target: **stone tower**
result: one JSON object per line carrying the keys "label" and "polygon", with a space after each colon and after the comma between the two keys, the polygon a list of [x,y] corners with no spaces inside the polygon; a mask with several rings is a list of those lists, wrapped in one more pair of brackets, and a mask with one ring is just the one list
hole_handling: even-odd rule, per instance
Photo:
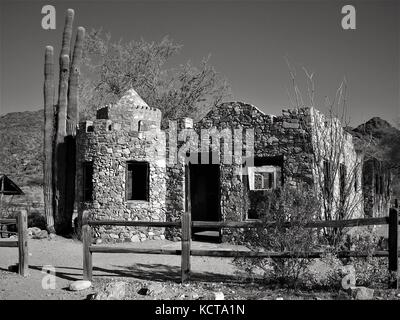
{"label": "stone tower", "polygon": [[[140,220],[165,221],[166,185],[166,169],[165,152],[166,148],[165,133],[160,129],[161,117],[161,110],[148,106],[132,88],[114,105],[106,106],[98,110],[96,120],[81,122],[77,134],[77,188],[78,220],[82,215],[83,211],[88,210],[93,219]],[[96,230],[96,236],[105,240],[128,241],[137,241],[147,239],[158,239],[163,238],[163,229],[119,227],[107,228],[101,227]]]}

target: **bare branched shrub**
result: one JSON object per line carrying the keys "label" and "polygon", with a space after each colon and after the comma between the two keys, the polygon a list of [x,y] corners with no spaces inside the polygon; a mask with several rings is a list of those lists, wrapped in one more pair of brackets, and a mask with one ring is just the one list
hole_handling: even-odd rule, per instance
{"label": "bare branched shrub", "polygon": [[[347,114],[347,83],[345,78],[340,84],[333,100],[326,98],[324,108],[329,111],[325,116],[317,110],[314,74],[303,68],[305,76],[307,90],[308,106],[304,102],[303,94],[299,88],[296,71],[287,60],[292,86],[293,96],[288,90],[289,98],[294,108],[311,107],[313,169],[314,173],[314,189],[320,204],[320,214],[318,218],[325,220],[348,219],[363,216],[362,175],[362,162],[365,156],[364,150],[368,149],[366,145],[356,149],[353,143],[352,136],[345,131],[349,124],[349,118]],[[324,238],[328,244],[336,246],[343,235],[343,228],[325,228],[323,232]]]}
{"label": "bare branched shrub", "polygon": [[194,66],[190,61],[175,68],[168,67],[170,60],[180,52],[182,46],[165,37],[159,42],[148,42],[144,40],[118,41],[112,41],[110,35],[103,35],[101,30],[92,30],[85,39],[82,75],[83,80],[80,84],[80,100],[83,107],[81,118],[94,118],[97,109],[105,105],[114,103],[120,99],[128,89],[134,88],[147,104],[160,109],[163,115],[163,126],[167,120],[185,116],[197,119],[209,111],[211,107],[220,103],[227,97],[231,95],[231,90],[227,80],[216,71],[209,63],[210,57],[204,58],[200,66]]}
{"label": "bare branched shrub", "polygon": [[[235,259],[236,265],[242,270],[246,272],[252,277],[256,272],[261,272],[265,280],[272,281],[278,281],[279,284],[284,284],[290,287],[295,287],[302,283],[303,280],[307,278],[307,270],[310,263],[310,259],[302,257],[305,253],[310,252],[316,247],[317,233],[305,227],[307,223],[313,220],[319,211],[318,201],[311,190],[306,186],[300,186],[296,188],[284,187],[265,193],[264,201],[260,202],[257,209],[264,224],[255,230],[251,229],[244,232],[243,237],[244,243],[253,251],[281,252],[289,254],[290,258],[273,258],[269,259],[255,258],[241,258]],[[275,222],[273,226],[269,224]],[[291,225],[287,225],[290,221]]]}

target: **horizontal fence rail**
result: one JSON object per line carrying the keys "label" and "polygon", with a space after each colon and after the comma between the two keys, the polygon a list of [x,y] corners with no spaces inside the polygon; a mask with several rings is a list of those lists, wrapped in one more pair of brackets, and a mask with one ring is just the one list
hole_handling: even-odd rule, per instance
{"label": "horizontal fence rail", "polygon": [[10,224],[16,224],[16,219],[0,219],[0,224],[5,224],[3,225]]}
{"label": "horizontal fence rail", "polygon": [[[304,224],[303,227],[308,228],[326,228],[355,227],[359,226],[380,225],[385,225],[389,223],[389,217],[382,217],[380,218],[374,218],[356,219],[342,220],[320,221],[315,221]],[[255,221],[231,222],[220,221],[216,222],[204,221],[192,221],[192,227],[206,227],[211,229],[230,228],[242,228],[273,227],[277,226],[277,222],[265,222],[259,220]],[[302,225],[299,223],[288,222],[279,225],[285,227],[290,227],[298,225]]]}
{"label": "horizontal fence rail", "polygon": [[[215,251],[206,250],[190,249],[190,255],[193,256],[226,257],[238,257],[271,258],[308,258],[312,259],[316,258],[320,258],[326,255],[326,251],[298,252],[269,252],[261,251],[239,250],[213,250]],[[99,253],[123,253],[146,254],[177,255],[181,255],[182,250],[174,249],[157,249],[113,247],[91,245],[88,250],[92,253],[96,252]],[[389,250],[380,250],[378,251],[369,252],[347,251],[343,251],[337,252],[338,257],[342,258],[353,257],[389,257]]]}
{"label": "horizontal fence rail", "polygon": [[[228,257],[235,258],[239,257],[258,258],[307,258],[311,259],[323,257],[327,251],[297,252],[274,252],[224,249],[218,250],[205,250],[191,249],[191,231],[192,227],[206,227],[211,229],[228,228],[266,228],[278,226],[276,222],[264,222],[259,220],[238,222],[230,221],[211,222],[205,221],[190,221],[190,212],[185,212],[182,216],[182,220],[175,222],[146,221],[94,220],[88,220],[84,215],[83,220],[83,271],[84,279],[92,279],[92,253],[124,253],[147,254],[181,255],[181,275],[182,283],[190,279],[190,256]],[[92,244],[92,226],[102,226],[105,225],[118,226],[173,227],[182,228],[182,250],[170,249],[151,249],[101,246]],[[398,256],[399,252],[398,241],[398,228],[399,222],[397,210],[391,209],[388,217],[357,219],[326,221],[314,221],[301,225],[306,228],[340,228],[379,225],[389,225],[389,238],[388,243],[389,250],[377,250],[372,252],[350,251],[343,251],[337,252],[338,258],[359,257],[387,257],[389,260],[389,271],[395,275],[391,277],[389,285],[393,288],[397,288],[398,284]],[[289,223],[282,224],[286,227],[292,227],[301,224]]]}
{"label": "horizontal fence rail", "polygon": [[0,241],[0,247],[18,247],[18,241]]}
{"label": "horizontal fence rail", "polygon": [[27,219],[27,214],[25,211],[21,211],[15,219],[0,219],[0,225],[17,225],[17,232],[12,232],[5,230],[1,230],[0,233],[12,234],[16,234],[19,239],[16,241],[12,241],[6,240],[0,241],[0,247],[18,247],[18,273],[23,276],[26,276],[28,273],[28,242]]}

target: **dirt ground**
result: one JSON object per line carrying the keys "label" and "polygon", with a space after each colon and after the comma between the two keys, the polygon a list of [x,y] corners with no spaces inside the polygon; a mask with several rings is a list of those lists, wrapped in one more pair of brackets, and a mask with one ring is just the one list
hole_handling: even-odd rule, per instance
{"label": "dirt ground", "polygon": [[[192,272],[191,276],[192,282],[184,285],[180,284],[180,256],[166,255],[134,254],[109,254],[97,253],[93,254],[93,282],[91,288],[77,292],[69,291],[69,284],[73,281],[82,279],[82,243],[72,239],[57,237],[53,239],[30,239],[29,244],[29,276],[23,278],[14,272],[9,272],[9,267],[17,263],[18,253],[17,248],[0,248],[0,300],[21,299],[36,300],[77,300],[88,299],[101,290],[108,284],[117,281],[123,281],[127,283],[125,299],[213,299],[216,292],[223,292],[225,299],[316,299],[342,299],[344,295],[339,292],[313,292],[291,291],[270,288],[252,283],[245,282],[237,272],[231,258],[205,257],[192,257],[191,262]],[[180,249],[180,242],[162,241],[147,241],[140,243],[118,244],[118,246],[127,246],[147,248],[159,248]],[[47,274],[43,269],[45,265],[55,267],[55,289],[45,289],[42,285],[43,279],[48,279]],[[228,244],[216,244],[197,242],[193,242],[193,248],[210,250],[215,249],[233,248]],[[395,291],[386,290],[380,291],[376,290],[375,299],[400,299]],[[150,287],[156,289],[146,294],[142,290]]]}
{"label": "dirt ground", "polygon": [[[72,239],[57,237],[53,240],[43,239],[29,239],[29,277],[22,277],[13,272],[9,272],[9,267],[18,262],[18,248],[0,248],[0,300],[5,299],[83,299],[95,291],[73,292],[67,290],[69,284],[73,281],[82,279],[82,243]],[[112,254],[94,253],[93,262],[94,288],[97,282],[102,283],[102,279],[106,278],[130,280],[134,279],[145,280],[178,282],[180,278],[180,256],[166,255],[134,254]],[[192,257],[192,278],[198,281],[213,281],[235,279],[235,268],[231,263],[231,259],[212,257]],[[155,241],[151,240],[140,243],[118,244],[118,246],[125,246],[155,248],[180,248],[180,242],[162,241]],[[42,280],[47,274],[42,270],[45,265],[54,266],[56,273],[56,290],[46,290],[42,288]],[[193,242],[193,248],[210,249],[217,248],[216,244]],[[219,244],[218,249],[229,248],[229,245]]]}

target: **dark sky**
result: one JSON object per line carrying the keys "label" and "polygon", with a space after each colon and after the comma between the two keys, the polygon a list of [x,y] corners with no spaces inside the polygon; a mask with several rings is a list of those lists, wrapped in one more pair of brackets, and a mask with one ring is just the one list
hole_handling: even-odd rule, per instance
{"label": "dark sky", "polygon": [[[317,96],[323,110],[322,102],[325,95],[333,97],[341,79],[345,76],[348,83],[348,108],[353,126],[376,115],[393,122],[399,114],[400,98],[399,78],[400,74],[399,54],[400,34],[400,1],[354,1],[350,2],[328,1],[168,1],[20,1],[0,1],[0,68],[1,80],[0,115],[9,112],[41,109],[43,104],[43,58],[45,45],[53,45],[58,53],[66,8],[75,8],[75,26],[82,25],[88,29],[102,27],[104,31],[109,31],[114,39],[137,39],[141,37],[149,41],[159,41],[166,35],[184,46],[180,54],[170,62],[176,66],[189,60],[198,65],[202,58],[211,54],[211,64],[222,74],[227,77],[232,87],[235,101],[244,101],[255,105],[267,113],[276,114],[289,105],[286,88],[290,86],[290,80],[284,56],[287,55],[301,77],[301,67],[305,66],[315,74]],[[57,12],[57,30],[43,30],[41,26],[41,7],[46,4],[55,5]],[[357,30],[343,30],[341,26],[341,7],[346,4],[353,4],[356,9]]]}

